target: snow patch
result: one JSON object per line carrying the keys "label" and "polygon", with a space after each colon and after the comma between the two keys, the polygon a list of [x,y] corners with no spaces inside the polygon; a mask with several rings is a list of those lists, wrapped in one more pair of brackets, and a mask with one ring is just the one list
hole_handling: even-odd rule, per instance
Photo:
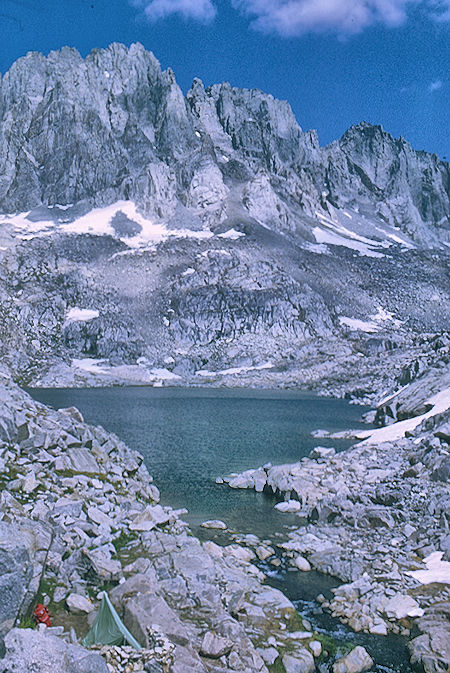
{"label": "snow patch", "polygon": [[141,229],[140,233],[132,237],[121,237],[129,247],[136,248],[157,244],[170,238],[192,238],[200,240],[210,239],[214,234],[210,231],[194,231],[187,229],[168,230],[165,224],[148,219],[138,212],[135,204],[131,201],[118,201],[108,206],[94,209],[85,215],[67,223],[44,220],[33,222],[27,219],[30,211],[11,216],[5,216],[6,222],[14,227],[19,237],[25,240],[38,236],[47,235],[56,229],[65,233],[103,235],[117,236],[111,223],[115,215],[121,213],[131,220],[139,225]]}
{"label": "snow patch", "polygon": [[418,581],[422,584],[429,584],[433,583],[450,584],[450,562],[442,561],[443,553],[438,551],[434,552],[424,559],[424,562],[427,568],[426,570],[408,571],[405,573]]}
{"label": "snow patch", "polygon": [[189,267],[180,275],[184,276],[188,276],[191,275],[195,273],[195,269],[191,267]]}
{"label": "snow patch", "polygon": [[427,413],[402,421],[397,422],[391,425],[373,430],[374,429],[355,433],[356,438],[363,440],[359,445],[367,445],[398,440],[404,437],[406,432],[411,432],[416,428],[425,420],[430,417],[447,411],[450,407],[450,387],[449,387],[429,398],[424,404],[433,406]]}
{"label": "snow patch", "polygon": [[379,322],[384,322],[388,321],[393,323],[396,326],[400,326],[404,322],[394,318],[394,313],[387,311],[381,307],[377,307],[377,314],[371,316],[372,320]]}
{"label": "snow patch", "polygon": [[196,375],[205,377],[216,376],[220,375],[221,376],[237,375],[251,371],[257,371],[267,369],[271,369],[275,366],[269,362],[260,365],[252,366],[245,366],[225,369],[213,372],[206,370],[199,370],[195,372]]}
{"label": "snow patch", "polygon": [[69,324],[73,322],[87,322],[99,317],[99,311],[91,309],[81,309],[77,307],[69,309],[66,315],[65,325]]}
{"label": "snow patch", "polygon": [[143,383],[161,387],[166,382],[174,382],[182,378],[166,368],[148,368],[148,361],[144,358],[139,358],[136,365],[126,365],[112,366],[108,364],[106,360],[90,358],[82,358],[80,359],[73,359],[71,364],[72,368],[86,374],[97,375],[105,375],[112,379],[116,378],[120,380],[133,381],[137,383]]}
{"label": "snow patch", "polygon": [[111,221],[118,212],[121,212],[130,219],[138,223],[142,228],[141,234],[137,238],[144,239],[148,242],[158,242],[164,239],[167,232],[165,227],[161,224],[157,224],[145,218],[138,213],[134,203],[125,201],[120,201],[107,207],[94,209],[84,216],[64,226],[64,230],[68,232],[77,234],[90,233],[101,235],[114,235],[115,231],[111,225]]}
{"label": "snow patch", "polygon": [[[378,258],[386,256],[372,249],[368,244],[358,240],[354,240],[350,238],[347,238],[331,231],[326,231],[318,227],[312,229],[317,243],[323,243],[336,246],[342,246],[357,251],[360,255]],[[372,246],[376,244],[371,241]]]}
{"label": "snow patch", "polygon": [[149,374],[156,379],[165,381],[168,380],[178,380],[182,378],[180,376],[175,374],[169,370],[165,368],[154,368],[150,370]]}
{"label": "snow patch", "polygon": [[236,240],[246,235],[242,232],[236,230],[236,229],[232,228],[225,232],[218,235],[218,237],[222,238],[223,239]]}
{"label": "snow patch", "polygon": [[103,374],[108,373],[106,369],[100,366],[107,361],[103,359],[84,358],[82,359],[73,359],[71,364],[72,368],[78,369],[84,372],[94,374]]}
{"label": "snow patch", "polygon": [[357,319],[341,316],[339,319],[340,324],[346,325],[352,329],[361,331],[369,333],[374,333],[380,329],[380,325],[374,322],[370,321],[365,321]]}
{"label": "snow patch", "polygon": [[410,243],[404,239],[395,234],[391,233],[387,233],[388,238],[389,238],[395,242],[407,247],[411,249],[415,247]]}
{"label": "snow patch", "polygon": [[[362,255],[372,257],[383,257],[383,254],[373,249],[381,246],[390,247],[388,242],[383,243],[356,233],[339,222],[337,214],[333,219],[316,210],[315,214],[323,228],[317,227],[312,230],[318,243],[327,243],[331,245],[343,246],[355,250]],[[342,213],[350,219],[353,217],[346,211],[335,211],[338,213]]]}
{"label": "snow patch", "polygon": [[377,307],[377,314],[370,316],[371,320],[367,321],[343,316],[339,317],[340,324],[345,325],[352,329],[370,333],[378,332],[382,327],[381,323],[389,321],[391,322],[397,327],[401,325],[402,321],[395,319],[392,313],[387,311],[381,307]]}
{"label": "snow patch", "polygon": [[399,394],[404,390],[409,387],[410,383],[409,383],[404,386],[403,386],[395,392],[387,396],[382,398],[376,405],[376,407],[382,406],[391,400]]}

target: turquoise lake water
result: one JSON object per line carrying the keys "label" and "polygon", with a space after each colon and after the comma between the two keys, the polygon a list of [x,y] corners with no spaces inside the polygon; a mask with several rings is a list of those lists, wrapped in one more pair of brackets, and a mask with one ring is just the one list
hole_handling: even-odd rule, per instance
{"label": "turquoise lake water", "polygon": [[361,426],[360,417],[365,409],[345,401],[286,391],[256,391],[133,387],[129,388],[58,389],[33,390],[32,394],[41,401],[56,408],[74,405],[79,408],[87,422],[101,425],[114,432],[131,447],[143,454],[148,468],[161,492],[162,502],[177,508],[186,507],[189,511],[187,519],[194,528],[206,518],[222,518],[231,528],[263,535],[276,527],[297,520],[273,509],[274,499],[250,491],[234,490],[215,484],[216,477],[270,463],[276,464],[296,461],[305,456],[317,445],[333,446],[338,450],[346,449],[350,442],[313,439],[311,431],[318,428],[335,431]]}

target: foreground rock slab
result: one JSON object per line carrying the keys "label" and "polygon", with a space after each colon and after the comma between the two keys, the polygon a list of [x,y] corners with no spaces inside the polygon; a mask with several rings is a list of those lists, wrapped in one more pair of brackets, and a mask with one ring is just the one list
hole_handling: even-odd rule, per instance
{"label": "foreground rock slab", "polygon": [[81,647],[69,644],[60,638],[48,635],[43,632],[27,629],[12,629],[5,638],[6,653],[4,658],[0,660],[0,673],[23,673],[27,672],[40,673],[48,673],[49,669],[53,673],[110,673],[105,661],[98,653],[90,652]]}
{"label": "foreground rock slab", "polygon": [[364,648],[360,646],[357,646],[348,654],[344,657],[338,660],[333,666],[333,673],[362,673],[369,670],[373,666],[373,661]]}

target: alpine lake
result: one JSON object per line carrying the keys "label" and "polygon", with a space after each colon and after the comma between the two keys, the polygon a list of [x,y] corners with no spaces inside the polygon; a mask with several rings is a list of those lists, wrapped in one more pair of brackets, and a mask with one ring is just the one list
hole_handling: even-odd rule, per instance
{"label": "alpine lake", "polygon": [[[115,387],[80,389],[29,389],[35,399],[55,408],[74,406],[80,410],[87,422],[113,432],[130,447],[140,452],[161,493],[161,503],[177,509],[186,508],[189,512],[183,516],[199,539],[211,539],[219,544],[230,542],[230,532],[244,535],[252,534],[275,543],[283,540],[290,528],[300,525],[298,515],[280,512],[273,508],[278,500],[273,496],[248,490],[234,490],[223,484],[216,484],[216,478],[269,463],[278,464],[298,461],[318,445],[332,446],[339,452],[354,443],[347,440],[315,439],[311,433],[318,428],[334,432],[370,425],[362,424],[361,417],[368,408],[351,404],[345,400],[322,397],[297,391],[248,389],[156,387]],[[332,588],[340,585],[337,579],[315,572],[291,572],[282,565],[276,569],[260,562],[259,567],[267,574],[268,582],[281,590],[293,601],[301,615],[310,621],[313,627],[339,642],[352,642],[364,646],[375,660],[374,673],[408,673],[411,669],[405,639],[395,636],[386,637],[357,633],[322,611],[314,598],[321,593],[328,597]],[[199,527],[202,521],[218,518],[227,524],[228,532],[209,530]]]}

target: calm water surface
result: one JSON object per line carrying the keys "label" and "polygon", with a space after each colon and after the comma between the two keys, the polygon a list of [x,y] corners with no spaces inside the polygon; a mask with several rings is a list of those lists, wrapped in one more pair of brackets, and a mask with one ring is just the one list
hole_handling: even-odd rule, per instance
{"label": "calm water surface", "polygon": [[268,462],[276,464],[297,461],[317,445],[332,446],[339,450],[346,448],[350,442],[312,438],[311,431],[318,428],[336,431],[361,426],[360,417],[365,409],[345,401],[286,391],[257,391],[133,387],[129,388],[61,389],[43,389],[30,391],[38,400],[57,408],[75,405],[79,409],[87,422],[100,425],[115,433],[130,446],[143,454],[148,468],[161,492],[162,502],[177,508],[186,507],[189,511],[187,518],[194,528],[206,518],[221,518],[232,528],[265,536],[275,528],[295,522],[296,518],[279,513],[273,509],[274,499],[251,491],[234,490],[214,484],[216,477],[262,465]]}

